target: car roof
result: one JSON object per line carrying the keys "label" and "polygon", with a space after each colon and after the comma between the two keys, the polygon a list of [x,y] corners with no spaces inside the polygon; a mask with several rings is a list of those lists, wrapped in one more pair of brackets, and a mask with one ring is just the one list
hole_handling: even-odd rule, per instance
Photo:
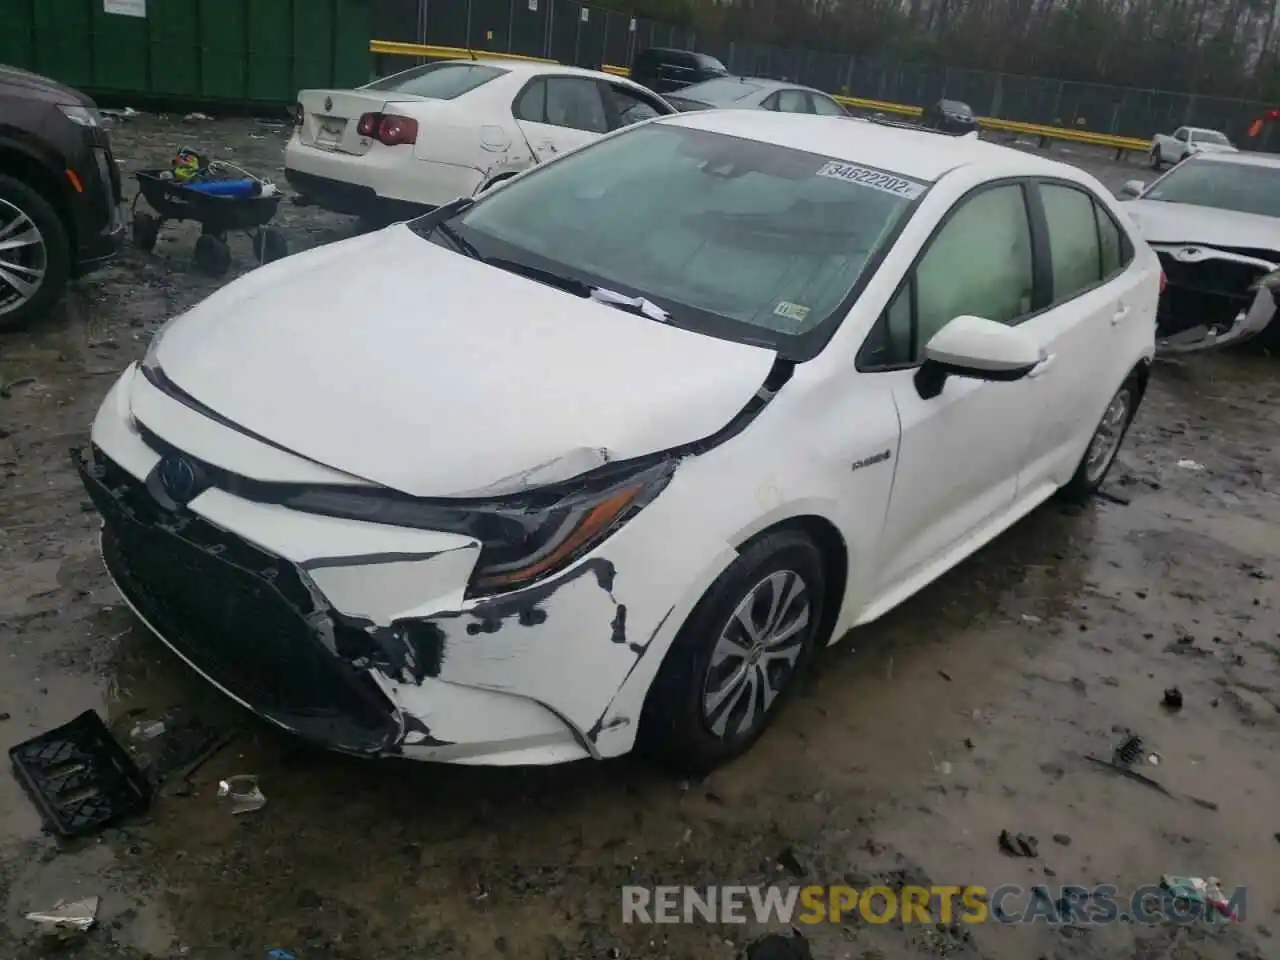
{"label": "car roof", "polygon": [[1209,128],[1197,126],[1188,126],[1184,128],[1191,132],[1204,132],[1225,135],[1222,131],[1215,128]]}
{"label": "car roof", "polygon": [[1016,162],[1022,174],[1079,178],[1075,167],[972,137],[956,137],[920,128],[884,125],[857,118],[829,117],[755,110],[727,110],[690,112],[664,117],[651,122],[675,124],[810,152],[850,163],[865,164],[923,181],[934,181],[953,169],[975,163],[998,163],[1004,165]]}
{"label": "car roof", "polygon": [[578,75],[601,79],[633,83],[626,78],[609,74],[605,72],[550,62],[532,60],[480,57],[475,60],[457,59],[446,62],[463,63],[477,63],[501,69],[513,75],[529,77],[545,74],[568,75]]}
{"label": "car roof", "polygon": [[713,102],[718,105],[737,102],[751,97],[762,98],[777,90],[802,90],[829,96],[821,91],[801,84],[767,78],[734,75],[730,74],[707,79],[673,92],[672,96],[698,99],[701,87],[714,85],[715,90],[727,90],[734,82],[753,89],[743,91],[742,97],[726,100],[717,98],[714,102],[709,98],[706,102]]}
{"label": "car roof", "polygon": [[1207,162],[1280,168],[1280,155],[1267,153],[1247,152],[1242,151],[1237,153],[1225,152],[1205,152],[1196,154],[1187,160],[1198,163]]}

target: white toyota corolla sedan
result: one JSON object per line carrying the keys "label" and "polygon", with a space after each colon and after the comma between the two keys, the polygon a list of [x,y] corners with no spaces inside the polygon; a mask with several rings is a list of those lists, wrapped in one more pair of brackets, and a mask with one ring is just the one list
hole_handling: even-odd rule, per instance
{"label": "white toyota corolla sedan", "polygon": [[650,118],[676,112],[660,96],[629,80],[600,72],[553,64],[512,60],[438,61],[406,70],[353,90],[303,90],[295,110],[295,131],[285,151],[286,179],[302,198],[328,209],[376,220],[407,219],[588,142],[608,132]]}
{"label": "white toyota corolla sedan", "polygon": [[178,655],[227,694],[285,729],[346,752],[486,764],[540,764],[619,755],[639,744],[691,769],[706,769],[747,749],[778,711],[816,650],[898,605],[1056,492],[1085,497],[1103,481],[1147,384],[1161,269],[1100,183],[1081,170],[987,143],[862,121],[753,111],[704,111],[640,123],[417,220],[290,257],[249,273],[169,323],[108,393],[77,464],[103,519],[105,563],[128,604]]}

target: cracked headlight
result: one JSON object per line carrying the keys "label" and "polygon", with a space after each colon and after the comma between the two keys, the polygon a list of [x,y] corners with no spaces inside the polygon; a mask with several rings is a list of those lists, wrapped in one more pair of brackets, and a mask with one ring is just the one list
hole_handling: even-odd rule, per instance
{"label": "cracked headlight", "polygon": [[602,542],[657,496],[674,474],[675,460],[662,460],[637,467],[633,464],[602,468],[571,481],[509,497],[489,499],[417,499],[390,491],[328,487],[297,490],[278,499],[278,503],[296,510],[356,520],[460,534],[479,540],[482,548],[467,593],[471,596],[499,593],[527,586],[560,571]]}
{"label": "cracked headlight", "polygon": [[71,121],[83,127],[93,128],[101,126],[101,118],[98,110],[93,108],[78,104],[57,104],[58,110]]}

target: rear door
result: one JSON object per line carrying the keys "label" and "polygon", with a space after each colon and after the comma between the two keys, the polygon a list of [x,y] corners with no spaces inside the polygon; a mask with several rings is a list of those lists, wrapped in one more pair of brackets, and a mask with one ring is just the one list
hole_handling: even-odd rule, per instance
{"label": "rear door", "polygon": [[622,83],[610,82],[605,85],[606,103],[610,128],[614,129],[675,112],[659,98]]}
{"label": "rear door", "polygon": [[590,77],[561,75],[549,75],[536,78],[526,86],[513,103],[513,115],[538,162],[542,162],[560,153],[590,142],[610,130],[609,114],[605,100],[605,84]]}
{"label": "rear door", "polygon": [[1024,322],[1023,327],[1036,336],[1047,359],[1033,372],[1040,418],[1019,484],[1020,496],[1034,496],[1064,484],[1074,472],[1106,404],[1124,377],[1121,368],[1133,351],[1121,349],[1118,335],[1141,311],[1135,300],[1137,278],[1124,275],[1134,252],[1118,226],[1089,190],[1078,184],[1041,180],[1033,187],[1031,208],[1036,237],[1037,266],[1051,293],[1048,305]]}

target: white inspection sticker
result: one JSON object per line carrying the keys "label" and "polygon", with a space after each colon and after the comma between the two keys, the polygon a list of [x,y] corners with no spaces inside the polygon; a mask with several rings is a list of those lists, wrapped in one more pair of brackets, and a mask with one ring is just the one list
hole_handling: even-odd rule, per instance
{"label": "white inspection sticker", "polygon": [[926,188],[922,184],[893,175],[847,163],[832,161],[826,163],[817,171],[817,175],[840,180],[869,187],[909,199],[915,199],[923,193]]}

